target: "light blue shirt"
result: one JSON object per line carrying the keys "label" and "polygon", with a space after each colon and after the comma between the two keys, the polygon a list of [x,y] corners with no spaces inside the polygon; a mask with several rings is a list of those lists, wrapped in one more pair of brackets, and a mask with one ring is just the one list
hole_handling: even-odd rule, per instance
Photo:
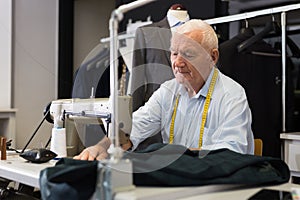
{"label": "light blue shirt", "polygon": [[[177,109],[174,128],[174,139],[173,143],[182,145],[188,148],[198,148],[202,115],[204,108],[204,104],[210,83],[212,78],[213,70],[212,70],[206,82],[199,92],[194,96],[190,98],[185,88],[174,79],[166,82],[156,91],[153,94],[147,103],[142,107],[133,113],[132,129],[130,139],[133,144],[133,150],[141,142],[147,138],[161,131],[162,137],[164,143],[169,143],[169,135],[172,116],[177,95],[181,95]],[[253,154],[254,150],[254,141],[251,126],[252,119],[250,110],[244,89],[236,82],[219,71],[219,73],[212,96],[208,112],[204,130],[202,149],[213,150],[223,148],[227,148],[236,152],[247,154]]]}

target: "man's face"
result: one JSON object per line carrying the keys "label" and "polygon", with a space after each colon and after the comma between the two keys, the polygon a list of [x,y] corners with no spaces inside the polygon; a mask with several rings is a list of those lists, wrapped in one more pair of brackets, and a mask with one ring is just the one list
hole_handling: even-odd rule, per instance
{"label": "man's face", "polygon": [[211,70],[214,65],[212,58],[208,52],[200,45],[202,38],[201,31],[195,31],[185,34],[181,34],[175,33],[172,38],[171,43],[171,60],[173,72],[175,77],[178,82],[187,86],[192,86],[202,85],[209,75]]}

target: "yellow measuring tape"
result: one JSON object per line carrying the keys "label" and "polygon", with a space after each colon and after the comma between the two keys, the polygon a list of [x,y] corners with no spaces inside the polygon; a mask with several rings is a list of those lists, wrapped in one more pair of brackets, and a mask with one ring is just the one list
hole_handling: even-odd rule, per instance
{"label": "yellow measuring tape", "polygon": [[[209,88],[205,102],[204,106],[204,110],[202,116],[202,120],[200,129],[199,144],[199,148],[202,146],[204,129],[205,124],[207,116],[208,110],[210,104],[211,96],[213,92],[214,88],[217,79],[218,73],[218,71],[215,67],[213,75]],[[174,127],[176,115],[178,105],[180,97],[180,95],[178,95],[174,106],[174,110],[172,115],[172,119],[170,127],[170,134],[169,143],[172,144],[174,139]]]}
{"label": "yellow measuring tape", "polygon": [[173,144],[174,134],[174,126],[176,114],[179,100],[180,99],[180,95],[179,93],[176,99],[175,105],[174,106],[174,110],[172,115],[172,119],[170,127],[170,137],[169,141],[170,139],[169,143],[172,144]]}

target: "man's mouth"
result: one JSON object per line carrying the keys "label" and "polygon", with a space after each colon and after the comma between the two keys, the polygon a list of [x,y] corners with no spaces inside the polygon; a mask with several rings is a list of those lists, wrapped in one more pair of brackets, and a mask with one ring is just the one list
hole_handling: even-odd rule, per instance
{"label": "man's mouth", "polygon": [[186,71],[177,71],[178,74],[190,74],[190,72]]}

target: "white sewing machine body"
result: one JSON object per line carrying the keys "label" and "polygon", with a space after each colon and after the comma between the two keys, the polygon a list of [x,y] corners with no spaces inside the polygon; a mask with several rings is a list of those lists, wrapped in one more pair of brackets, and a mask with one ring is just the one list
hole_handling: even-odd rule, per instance
{"label": "white sewing machine body", "polygon": [[[90,124],[103,124],[107,132],[107,126],[110,122],[111,118],[111,104],[109,98],[95,98],[81,99],[76,98],[72,99],[60,99],[52,101],[50,108],[50,114],[54,121],[54,126],[63,127],[63,122],[66,120],[73,120],[81,123]],[[132,121],[132,101],[130,96],[118,96],[118,113],[120,132],[124,134],[119,134],[120,138],[120,144],[126,142],[130,133],[131,129]],[[108,137],[110,134],[108,132]]]}

